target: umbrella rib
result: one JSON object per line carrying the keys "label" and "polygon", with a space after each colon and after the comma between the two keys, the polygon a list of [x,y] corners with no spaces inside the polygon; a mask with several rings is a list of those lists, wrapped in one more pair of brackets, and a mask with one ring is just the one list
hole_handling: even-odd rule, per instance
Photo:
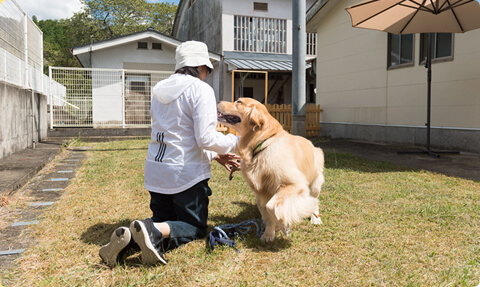
{"label": "umbrella rib", "polygon": [[426,0],[423,0],[422,4],[418,3],[417,3],[413,1],[412,2],[416,3],[418,5],[418,9],[417,7],[416,10],[414,14],[413,14],[405,25],[400,32],[401,35],[403,32],[407,27],[419,11],[422,8],[420,7],[425,7],[424,5]]}
{"label": "umbrella rib", "polygon": [[[453,16],[454,16],[456,21],[462,32],[465,32],[455,12],[452,6],[450,5],[451,8],[450,9],[452,12]],[[448,0],[445,1],[449,3],[447,4],[450,4],[450,1]]]}
{"label": "umbrella rib", "polygon": [[433,12],[433,11],[434,10],[430,9],[424,5],[425,1],[424,1],[421,3],[418,2],[413,0],[408,1],[411,2],[415,4],[417,6],[412,6],[405,4],[398,4],[405,7],[406,7],[415,9],[425,11],[434,13]]}
{"label": "umbrella rib", "polygon": [[[385,10],[379,11],[379,12],[375,14],[370,16],[370,17],[364,19],[356,24],[356,26],[360,25],[365,22],[381,14],[398,5],[399,4],[395,4],[391,6],[384,9]],[[376,0],[375,1],[367,2],[369,3],[373,2],[377,2]],[[352,8],[354,7],[353,5]],[[367,4],[366,2],[365,4]]]}
{"label": "umbrella rib", "polygon": [[439,1],[429,0],[430,4],[431,2],[432,8],[433,8],[432,13],[436,15],[436,14],[440,13],[438,11],[438,5]]}
{"label": "umbrella rib", "polygon": [[442,7],[444,6],[446,2],[442,6],[440,9],[440,12],[443,12],[450,9],[459,7],[472,2],[474,2],[477,0],[469,0],[467,1],[461,0],[456,1],[456,2],[449,5],[444,8]]}
{"label": "umbrella rib", "polygon": [[375,2],[379,1],[377,0],[374,0],[370,1],[365,1],[355,5],[353,5],[349,8],[354,8],[369,4]]}

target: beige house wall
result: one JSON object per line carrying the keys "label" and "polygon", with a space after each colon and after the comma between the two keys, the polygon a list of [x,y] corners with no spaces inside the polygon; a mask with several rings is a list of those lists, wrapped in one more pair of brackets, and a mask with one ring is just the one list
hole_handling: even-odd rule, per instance
{"label": "beige house wall", "polygon": [[[322,8],[329,12],[319,13],[320,20],[316,19],[315,29],[318,35],[317,62],[317,102],[323,107],[322,122],[333,123],[423,127],[427,118],[427,71],[419,59],[420,39],[419,33],[415,35],[414,50],[414,66],[387,70],[387,33],[363,29],[352,28],[350,18],[345,8],[361,1],[331,1]],[[432,127],[468,129],[480,129],[480,29],[462,34],[454,34],[453,61],[432,63],[432,108],[431,123]]]}

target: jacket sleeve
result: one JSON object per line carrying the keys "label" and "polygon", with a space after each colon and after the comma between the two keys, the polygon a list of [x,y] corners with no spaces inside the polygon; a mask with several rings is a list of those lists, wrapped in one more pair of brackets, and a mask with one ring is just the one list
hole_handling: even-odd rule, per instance
{"label": "jacket sleeve", "polygon": [[212,88],[202,81],[201,83],[197,84],[196,91],[196,95],[194,99],[193,111],[194,129],[196,141],[199,147],[215,152],[218,154],[225,154],[229,152],[236,153],[239,137],[231,134],[225,135],[223,133],[216,131],[217,121],[217,112],[215,95]]}

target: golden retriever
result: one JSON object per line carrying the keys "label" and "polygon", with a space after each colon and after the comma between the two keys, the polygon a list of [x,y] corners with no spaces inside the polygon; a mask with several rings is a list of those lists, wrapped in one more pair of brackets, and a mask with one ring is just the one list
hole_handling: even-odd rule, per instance
{"label": "golden retriever", "polygon": [[262,216],[262,220],[265,226],[265,231],[261,237],[262,241],[270,242],[274,240],[276,230],[280,229],[288,237],[291,224],[297,222],[306,217],[310,217],[313,224],[321,224],[318,203],[318,198],[324,179],[323,173],[324,165],[324,158],[323,151],[319,148],[314,147],[310,141],[302,137],[289,134],[275,118],[271,116],[264,105],[252,98],[241,98],[234,102],[221,102],[217,105],[219,122],[237,131],[241,137],[239,142],[238,153],[241,158],[241,170],[244,178],[254,192],[257,205]]}

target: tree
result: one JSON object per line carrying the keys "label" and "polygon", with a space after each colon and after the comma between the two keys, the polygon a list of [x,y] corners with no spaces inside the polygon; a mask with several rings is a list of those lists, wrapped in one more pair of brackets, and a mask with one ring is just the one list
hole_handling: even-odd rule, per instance
{"label": "tree", "polygon": [[164,33],[170,34],[173,26],[173,22],[177,6],[172,3],[149,3],[144,0],[81,0],[85,7],[85,13],[82,17],[86,21],[90,20],[95,28],[92,32],[95,41],[103,40],[127,34],[144,30],[150,27]]}
{"label": "tree", "polygon": [[145,30],[150,27],[165,34],[171,34],[172,29],[177,6],[173,3],[149,3],[144,0],[81,0],[85,6],[83,10],[74,14],[71,18],[58,20],[43,20],[37,21],[37,17],[33,15],[32,19],[43,32],[44,42],[44,71],[48,70],[48,66],[65,66],[74,67],[79,65],[69,50],[73,47],[124,35]]}
{"label": "tree", "polygon": [[71,43],[71,39],[67,32],[67,28],[65,24],[65,20],[50,20],[52,19],[36,21],[36,17],[34,15],[34,21],[38,27],[42,30],[43,34],[44,66],[44,73],[48,73],[48,66],[79,66],[72,55],[69,50]]}

